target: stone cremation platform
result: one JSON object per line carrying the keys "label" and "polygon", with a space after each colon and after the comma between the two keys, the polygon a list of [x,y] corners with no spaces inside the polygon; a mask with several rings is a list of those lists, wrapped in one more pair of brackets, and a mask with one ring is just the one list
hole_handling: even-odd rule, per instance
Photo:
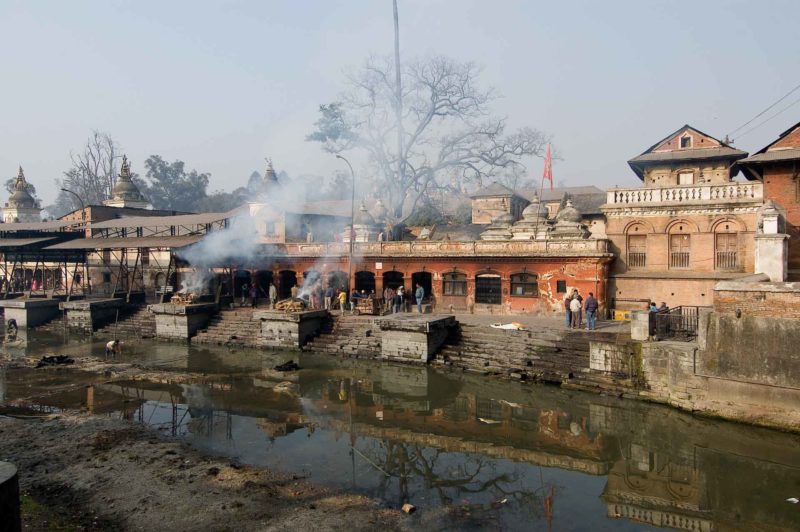
{"label": "stone cremation platform", "polygon": [[59,315],[59,301],[55,299],[43,299],[24,299],[0,300],[0,305],[4,310],[4,318],[6,323],[10,320],[14,319],[19,329],[32,328],[45,323]]}
{"label": "stone cremation platform", "polygon": [[[259,345],[270,347],[301,348],[312,338],[319,334],[323,324],[330,316],[327,310],[313,310],[297,312],[285,312],[274,310],[258,310],[253,312],[253,321],[260,322],[260,337],[258,341]],[[253,326],[258,326],[256,322]]]}
{"label": "stone cremation platform", "polygon": [[458,325],[454,315],[441,315],[398,314],[374,320],[382,332],[381,358],[387,360],[426,364],[433,358],[445,342],[453,329]]}
{"label": "stone cremation platform", "polygon": [[164,339],[189,340],[200,329],[205,327],[211,317],[218,311],[216,303],[202,303],[184,304],[162,303],[148,306],[149,311],[154,314],[156,325],[156,337]]}
{"label": "stone cremation platform", "polygon": [[123,310],[126,304],[123,298],[106,298],[104,299],[89,299],[74,301],[65,301],[59,304],[59,307],[65,314],[67,325],[70,329],[74,329],[81,330],[89,334],[107,324],[114,321],[117,317],[119,312]]}

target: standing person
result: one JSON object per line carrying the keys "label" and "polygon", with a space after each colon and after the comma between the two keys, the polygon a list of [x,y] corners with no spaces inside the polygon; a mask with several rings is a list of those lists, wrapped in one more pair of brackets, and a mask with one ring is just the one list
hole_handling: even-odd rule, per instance
{"label": "standing person", "polygon": [[254,282],[250,286],[251,307],[256,308],[257,306],[258,288]]}
{"label": "standing person", "polygon": [[423,313],[422,309],[422,305],[425,293],[424,289],[421,285],[417,284],[416,287],[415,296],[417,305],[418,313],[421,314]]}
{"label": "standing person", "polygon": [[277,301],[277,289],[274,283],[270,283],[269,290],[268,294],[270,302],[270,308],[273,310]]}
{"label": "standing person", "polygon": [[351,313],[354,313],[355,307],[357,301],[360,297],[359,293],[354,287],[350,295],[350,309]]}
{"label": "standing person", "polygon": [[338,300],[340,308],[340,314],[343,316],[345,313],[347,299],[347,295],[344,289],[341,289],[338,295]]}
{"label": "standing person", "polygon": [[247,283],[243,283],[241,287],[241,301],[240,306],[244,307],[246,300],[247,296],[249,292],[249,287]]}
{"label": "standing person", "polygon": [[400,312],[401,302],[401,293],[398,289],[398,291],[394,292],[392,299],[392,307],[393,313],[398,313]]}
{"label": "standing person", "polygon": [[332,308],[332,302],[335,292],[333,287],[329,285],[326,289],[324,295],[324,309],[330,311]]}
{"label": "standing person", "polygon": [[404,285],[403,287],[402,285],[398,287],[398,293],[400,300],[400,312],[404,312],[405,310],[405,296]]}
{"label": "standing person", "polygon": [[296,284],[292,286],[290,290],[290,295],[292,299],[297,299],[298,290],[298,286]]}
{"label": "standing person", "polygon": [[389,311],[392,305],[393,291],[389,286],[386,286],[383,291],[384,307],[385,312]]}
{"label": "standing person", "polygon": [[572,318],[571,313],[570,304],[572,300],[572,296],[570,294],[566,294],[564,301],[565,310],[566,314],[566,328],[570,328],[572,324]]}
{"label": "standing person", "polygon": [[570,308],[572,321],[571,328],[576,329],[580,329],[581,325],[582,311],[582,305],[577,295],[570,301]]}
{"label": "standing person", "polygon": [[584,308],[586,313],[587,329],[588,330],[592,331],[596,329],[596,315],[599,305],[592,292],[589,292],[589,295],[586,300],[584,304]]}
{"label": "standing person", "polygon": [[658,311],[662,313],[664,313],[669,312],[669,308],[665,302],[661,302],[661,304],[658,308]]}

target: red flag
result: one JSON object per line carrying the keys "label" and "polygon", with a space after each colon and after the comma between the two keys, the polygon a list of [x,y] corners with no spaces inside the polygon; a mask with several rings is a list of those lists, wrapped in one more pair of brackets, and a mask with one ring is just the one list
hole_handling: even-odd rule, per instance
{"label": "red flag", "polygon": [[553,191],[552,161],[550,144],[548,144],[546,154],[544,165],[543,182],[548,179],[550,183],[550,190]]}

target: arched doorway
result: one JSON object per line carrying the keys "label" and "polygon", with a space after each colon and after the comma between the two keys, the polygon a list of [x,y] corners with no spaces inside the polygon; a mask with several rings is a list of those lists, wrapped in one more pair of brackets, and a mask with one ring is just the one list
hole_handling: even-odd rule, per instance
{"label": "arched doorway", "polygon": [[284,270],[279,272],[279,284],[278,289],[279,299],[285,299],[291,297],[291,288],[297,285],[297,279],[296,272],[289,270]]}
{"label": "arched doorway", "polygon": [[342,271],[333,271],[328,273],[327,286],[331,287],[338,291],[339,290],[348,290],[348,283],[347,274]]}
{"label": "arched doorway", "polygon": [[486,304],[497,305],[501,304],[501,277],[497,274],[482,274],[475,277],[475,303],[480,304]]}
{"label": "arched doorway", "polygon": [[[251,277],[250,271],[245,270],[235,270],[233,276],[234,280],[233,293],[234,297],[242,297],[242,289],[246,284],[249,288]],[[249,298],[249,293],[244,296]]]}
{"label": "arched doorway", "polygon": [[402,272],[392,271],[387,271],[382,274],[384,288],[388,287],[396,291],[399,286],[403,286],[404,282],[404,276]]}
{"label": "arched doorway", "polygon": [[375,277],[374,273],[367,271],[361,271],[355,273],[355,287],[359,292],[363,291],[368,294],[374,292],[375,288]]}
{"label": "arched doorway", "polygon": [[[432,276],[430,272],[426,272],[416,272],[412,274],[412,280],[411,293],[414,294],[416,290],[416,286],[419,285],[423,287],[425,295],[423,301],[430,301],[432,293]],[[416,302],[415,297],[414,300]]]}
{"label": "arched doorway", "polygon": [[255,281],[259,289],[262,293],[259,295],[266,298],[269,292],[269,287],[273,282],[273,272],[268,270],[258,270],[255,275]]}

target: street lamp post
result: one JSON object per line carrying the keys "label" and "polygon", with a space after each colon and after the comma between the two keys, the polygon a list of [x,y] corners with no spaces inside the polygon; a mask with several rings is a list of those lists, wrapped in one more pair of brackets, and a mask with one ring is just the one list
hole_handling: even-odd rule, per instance
{"label": "street lamp post", "polygon": [[86,214],[85,209],[85,205],[82,198],[75,192],[71,190],[64,188],[59,189],[62,191],[70,194],[77,198],[81,206],[82,217],[82,221],[85,221]]}
{"label": "street lamp post", "polygon": [[[79,202],[81,206],[81,218],[82,222],[86,222],[86,214],[85,205],[83,199],[75,192],[71,190],[64,188],[59,189],[66,193],[73,195]],[[89,284],[88,271],[88,261],[84,260],[84,265],[83,280],[88,288],[88,293],[91,294],[91,285]],[[71,298],[72,288],[71,286],[67,297],[68,301]],[[68,275],[68,271],[65,271],[65,281]],[[74,284],[74,275],[72,281]],[[84,226],[84,232],[86,229]]]}
{"label": "street lamp post", "polygon": [[355,284],[351,285],[353,248],[353,242],[355,237],[354,228],[354,212],[355,190],[355,176],[353,168],[350,162],[346,158],[339,154],[336,154],[336,158],[343,160],[349,168],[351,174],[352,182],[351,209],[351,224],[349,232],[349,245],[348,268],[348,300],[349,298],[349,294]]}

